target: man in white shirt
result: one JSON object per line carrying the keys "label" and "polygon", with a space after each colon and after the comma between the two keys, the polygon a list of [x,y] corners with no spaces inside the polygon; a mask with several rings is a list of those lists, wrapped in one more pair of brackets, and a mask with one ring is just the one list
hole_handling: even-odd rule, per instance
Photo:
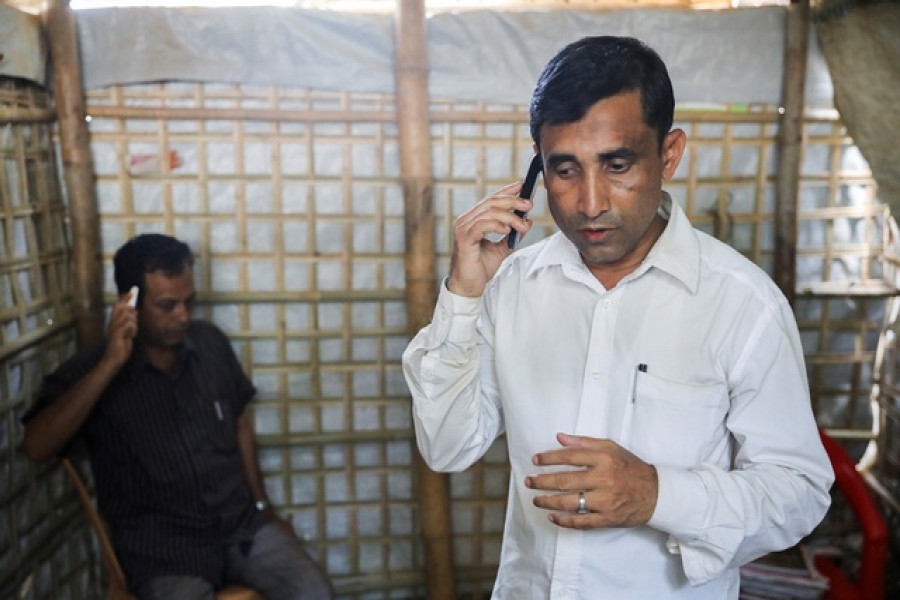
{"label": "man in white shirt", "polygon": [[527,234],[532,201],[519,198],[520,183],[500,188],[457,219],[450,272],[441,290],[433,321],[416,336],[403,355],[404,372],[412,394],[417,441],[424,459],[436,471],[461,471],[480,459],[499,435],[506,433],[511,472],[503,547],[493,598],[515,600],[555,598],[738,598],[740,564],[796,543],[819,523],[829,506],[833,473],[819,438],[811,408],[799,335],[790,305],[765,273],[731,248],[692,228],[680,207],[661,188],[675,172],[685,147],[685,132],[671,128],[675,103],[666,67],[654,51],[631,38],[593,37],[570,44],[548,63],[539,80],[531,103],[531,133],[542,164],[550,211],[560,232],[512,254],[505,240],[491,241],[488,234]]}

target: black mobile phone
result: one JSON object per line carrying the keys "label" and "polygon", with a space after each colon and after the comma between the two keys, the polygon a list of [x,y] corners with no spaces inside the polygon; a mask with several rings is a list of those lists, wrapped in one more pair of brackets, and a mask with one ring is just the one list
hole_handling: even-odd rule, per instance
{"label": "black mobile phone", "polygon": [[[531,199],[537,179],[538,174],[542,171],[542,159],[540,154],[535,154],[532,159],[530,164],[519,194],[519,198],[524,198]],[[507,244],[510,249],[514,248],[517,241],[518,233],[514,228],[508,235],[507,240]],[[523,219],[526,215],[525,211],[515,210],[514,213]]]}

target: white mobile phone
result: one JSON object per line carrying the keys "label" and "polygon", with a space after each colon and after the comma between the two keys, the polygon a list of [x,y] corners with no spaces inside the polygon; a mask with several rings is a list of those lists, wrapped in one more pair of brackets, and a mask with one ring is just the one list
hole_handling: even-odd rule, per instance
{"label": "white mobile phone", "polygon": [[139,287],[135,285],[131,287],[130,292],[130,297],[128,301],[129,307],[136,308],[138,300],[139,291]]}

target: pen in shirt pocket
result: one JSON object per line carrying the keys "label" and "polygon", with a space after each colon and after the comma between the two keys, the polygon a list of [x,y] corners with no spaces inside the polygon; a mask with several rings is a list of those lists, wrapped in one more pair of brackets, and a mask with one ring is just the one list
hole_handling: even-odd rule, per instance
{"label": "pen in shirt pocket", "polygon": [[627,398],[624,411],[620,436],[620,444],[626,446],[630,441],[634,406],[636,399],[636,394],[638,378],[639,373],[647,373],[647,366],[645,363],[638,363],[633,370],[631,380],[629,391],[629,398]]}
{"label": "pen in shirt pocket", "polygon": [[222,409],[220,402],[217,399],[215,402],[214,400],[214,405],[217,417],[220,421],[224,420],[224,417]]}
{"label": "pen in shirt pocket", "polygon": [[636,392],[638,377],[638,373],[646,373],[648,370],[646,363],[638,363],[634,369],[632,375],[632,379],[630,389],[630,396],[629,400],[633,403],[636,399]]}

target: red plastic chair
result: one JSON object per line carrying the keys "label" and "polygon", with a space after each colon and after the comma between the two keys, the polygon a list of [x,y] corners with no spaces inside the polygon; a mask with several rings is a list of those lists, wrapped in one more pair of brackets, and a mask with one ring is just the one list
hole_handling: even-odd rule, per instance
{"label": "red plastic chair", "polygon": [[829,589],[824,598],[828,600],[883,600],[885,592],[885,570],[888,547],[887,529],[879,508],[854,462],[840,444],[820,429],[820,436],[835,473],[835,484],[844,495],[857,518],[863,537],[862,554],[858,576],[852,581],[833,560],[823,555],[816,556],[815,561],[816,568],[829,580]]}

